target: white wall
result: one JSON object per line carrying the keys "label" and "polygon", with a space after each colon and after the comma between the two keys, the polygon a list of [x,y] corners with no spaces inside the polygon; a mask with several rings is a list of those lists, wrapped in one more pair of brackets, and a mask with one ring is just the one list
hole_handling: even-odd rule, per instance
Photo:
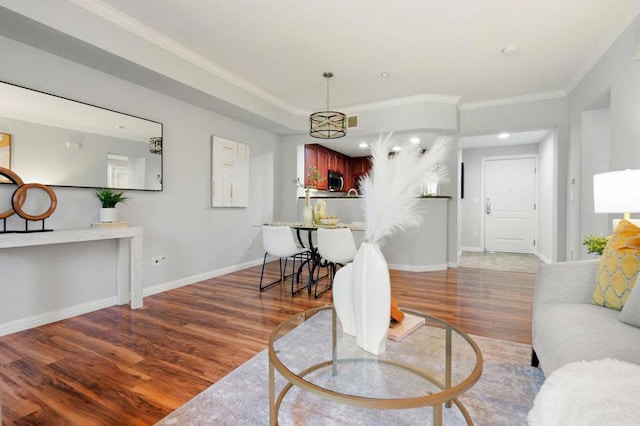
{"label": "white wall", "polygon": [[557,182],[556,175],[557,171],[556,154],[556,135],[555,131],[550,131],[548,135],[538,144],[538,161],[537,186],[537,202],[536,255],[546,262],[557,261],[557,249],[558,235],[553,231],[556,229],[557,213],[557,206],[554,202],[557,198],[557,187],[553,184]]}
{"label": "white wall", "polygon": [[521,145],[462,150],[462,161],[464,164],[464,188],[465,190],[464,197],[461,201],[461,246],[462,250],[479,250],[482,245],[480,239],[481,220],[483,219],[484,202],[481,198],[481,161],[482,157],[530,154],[534,154],[538,152],[538,144],[529,144],[527,145]]}
{"label": "white wall", "polygon": [[[579,234],[582,238],[590,234],[600,234],[607,235],[611,229],[610,221],[606,214],[595,214],[594,209],[593,174],[609,171],[611,135],[611,118],[610,109],[603,109],[584,111],[581,115],[581,130],[582,140],[581,147],[580,182],[579,204],[580,208]],[[585,247],[581,246],[577,259],[593,258],[593,255],[588,255]]]}
{"label": "white wall", "polygon": [[[639,51],[640,17],[634,20],[596,64],[589,71],[569,95],[570,128],[571,132],[569,165],[569,176],[576,177],[576,194],[585,194],[589,192],[588,186],[582,177],[591,174],[589,171],[581,172],[582,158],[587,157],[594,160],[590,166],[605,171],[611,171],[629,168],[640,169],[640,100],[640,61],[633,60]],[[583,125],[584,111],[610,107],[610,141],[607,148],[609,153],[607,158],[597,159],[598,153],[589,153],[589,137],[583,134]],[[591,214],[593,207],[581,206],[581,201],[577,201],[569,205],[567,220],[575,225],[568,236],[567,256],[577,258],[583,249],[581,243],[585,232],[589,233],[592,229],[580,229],[581,214]],[[597,226],[590,218],[585,222],[585,226]],[[611,231],[611,224],[606,231]]]}
{"label": "white wall", "polygon": [[[11,58],[11,65],[0,66],[0,80],[16,84],[161,122],[164,126],[164,192],[126,191],[129,204],[118,207],[121,219],[144,228],[144,285],[146,293],[199,280],[226,270],[260,262],[263,254],[258,228],[251,227],[272,219],[273,214],[275,186],[274,175],[279,163],[278,137],[273,134],[185,103],[49,54],[1,37],[0,48],[5,58]],[[0,324],[51,311],[107,299],[115,295],[115,244],[109,241],[104,242],[35,248],[0,250]],[[214,209],[210,207],[210,141],[213,134],[250,144],[251,150],[250,206],[242,209]],[[57,188],[58,208],[46,224],[53,229],[87,227],[98,219],[99,204],[93,189]],[[14,187],[10,185],[0,185],[0,210],[4,211]],[[165,255],[164,266],[151,268],[151,256]]]}

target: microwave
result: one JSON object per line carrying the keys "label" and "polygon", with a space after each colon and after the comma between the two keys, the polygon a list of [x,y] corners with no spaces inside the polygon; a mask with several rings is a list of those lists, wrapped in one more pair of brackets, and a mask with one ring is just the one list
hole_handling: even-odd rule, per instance
{"label": "microwave", "polygon": [[342,191],[344,186],[344,179],[342,173],[336,171],[328,170],[328,191]]}

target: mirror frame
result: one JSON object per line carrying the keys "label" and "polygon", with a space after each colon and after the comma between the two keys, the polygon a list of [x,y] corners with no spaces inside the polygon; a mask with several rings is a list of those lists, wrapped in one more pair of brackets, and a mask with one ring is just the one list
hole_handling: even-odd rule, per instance
{"label": "mirror frame", "polygon": [[[67,104],[71,105],[73,109],[88,107],[87,111],[98,115],[113,114],[113,119],[120,118],[124,121],[132,123],[136,120],[140,120],[148,124],[155,125],[159,125],[160,137],[163,141],[164,135],[163,123],[107,108],[49,93],[0,80],[0,85],[5,85],[10,86],[14,89],[18,89],[23,90],[34,96],[42,95],[52,98],[52,102]],[[160,159],[159,182],[159,189],[147,188],[135,188],[109,187],[106,178],[107,171],[105,170],[105,186],[81,185],[71,185],[47,182],[38,182],[46,185],[56,187],[81,188],[110,188],[115,190],[132,191],[141,191],[162,192],[164,188],[164,152],[161,146]],[[69,127],[54,126],[51,124],[44,124],[20,118],[9,117],[5,112],[0,112],[0,121],[4,118],[11,120],[16,120],[38,125],[58,127],[83,134],[91,134],[98,135],[102,137],[111,137],[136,142],[136,140],[124,137],[112,136],[105,133],[101,133],[99,129],[92,133],[90,128],[80,129],[76,129]],[[74,115],[70,112],[64,115],[58,114],[59,117],[68,117]],[[12,154],[10,162],[14,167],[16,162]],[[0,128],[0,132],[13,135],[9,132]],[[15,137],[12,143],[12,148],[15,148]],[[0,184],[11,182],[0,180]],[[154,134],[148,138],[159,136]],[[67,148],[71,146],[68,145],[72,142],[67,142]],[[20,174],[20,171],[13,171]],[[143,142],[138,139],[139,143]],[[119,126],[112,126],[115,128]]]}

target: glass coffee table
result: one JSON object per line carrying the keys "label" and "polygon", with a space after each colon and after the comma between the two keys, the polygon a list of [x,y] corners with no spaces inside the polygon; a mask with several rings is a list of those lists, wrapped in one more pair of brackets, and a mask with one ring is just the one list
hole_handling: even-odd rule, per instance
{"label": "glass coffee table", "polygon": [[[330,417],[333,403],[371,409],[406,409],[433,406],[433,425],[441,425],[443,421],[443,406],[459,412],[455,414],[463,417],[467,424],[473,424],[468,411],[458,398],[479,380],[483,367],[483,359],[479,348],[471,338],[450,324],[431,316],[419,312],[403,309],[405,313],[425,320],[424,324],[399,341],[388,340],[385,353],[375,356],[358,347],[354,337],[342,333],[340,323],[332,306],[309,310],[293,316],[278,326],[270,336],[268,349],[269,361],[269,413],[271,425],[277,425],[283,401],[290,407],[300,404],[299,398],[284,399],[293,387],[332,402],[314,407],[313,411],[328,411],[322,414]],[[296,423],[308,407],[297,407]],[[282,383],[278,394],[276,396],[276,382]],[[275,376],[276,369],[285,380]]]}

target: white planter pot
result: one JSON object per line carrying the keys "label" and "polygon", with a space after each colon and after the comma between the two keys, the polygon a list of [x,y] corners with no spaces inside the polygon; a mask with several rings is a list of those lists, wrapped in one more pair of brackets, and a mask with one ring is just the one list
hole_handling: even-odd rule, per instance
{"label": "white planter pot", "polygon": [[116,208],[101,208],[99,212],[99,216],[100,222],[104,223],[107,222],[116,222],[118,221],[117,212]]}
{"label": "white planter pot", "polygon": [[353,261],[352,288],[354,322],[356,330],[356,338],[358,346],[373,354],[378,355],[386,351],[386,340],[389,327],[391,299],[390,290],[390,278],[387,263],[377,244],[363,242],[357,252]]}

